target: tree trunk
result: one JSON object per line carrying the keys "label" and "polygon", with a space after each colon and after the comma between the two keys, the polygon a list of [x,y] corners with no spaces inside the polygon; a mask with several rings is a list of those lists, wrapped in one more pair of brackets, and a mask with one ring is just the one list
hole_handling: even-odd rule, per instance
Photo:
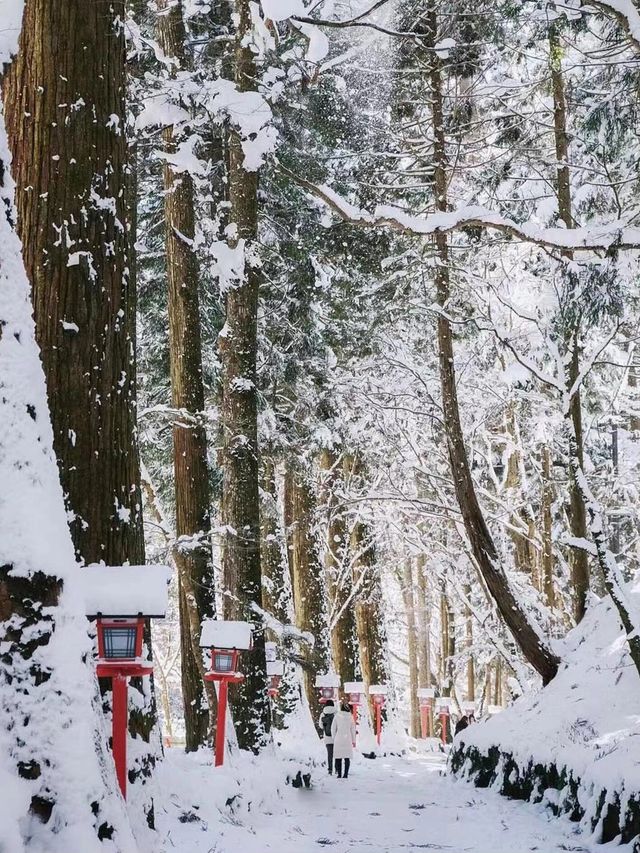
{"label": "tree trunk", "polygon": [[[467,700],[471,702],[475,701],[475,664],[472,650],[473,646],[473,620],[471,611],[468,606],[465,606],[466,642],[468,651],[467,670]],[[465,598],[470,601],[471,593],[471,589],[470,585],[465,585]]]}
{"label": "tree trunk", "polygon": [[423,688],[431,687],[429,622],[428,609],[428,597],[425,573],[426,558],[424,554],[419,554],[415,560],[416,576],[415,586],[418,598],[416,607],[417,627],[418,659],[418,687]]}
{"label": "tree trunk", "polygon": [[330,613],[331,656],[334,669],[343,683],[356,680],[356,665],[354,595],[351,570],[348,564],[344,510],[336,493],[341,481],[341,460],[333,450],[325,448],[320,455],[320,467],[323,477],[321,493],[321,500],[326,518],[326,537],[324,563],[327,588],[329,593]]}
{"label": "tree trunk", "polygon": [[[58,462],[76,555],[86,563],[102,561],[108,564],[145,563],[136,421],[135,286],[130,277],[130,242],[127,213],[125,75],[124,2],[117,0],[106,6],[96,0],[26,0],[18,56],[2,82],[17,193],[18,231],[23,237],[23,259],[32,286],[36,331],[45,373]],[[130,711],[130,731],[147,741],[155,720],[152,691],[145,691],[147,698]],[[148,753],[142,773],[148,774],[155,758]]]}
{"label": "tree trunk", "polygon": [[[557,168],[557,195],[559,216],[569,230],[576,226],[573,217],[568,154],[567,111],[561,60],[561,48],[555,24],[550,26],[549,33],[550,63],[554,108],[554,132]],[[582,548],[573,548],[570,557],[571,572],[574,597],[574,615],[577,624],[584,616],[590,583],[588,553]],[[572,467],[570,473],[570,523],[572,536],[577,539],[587,539],[587,525],[585,505]],[[578,334],[579,336],[579,315],[577,320],[565,323],[564,333],[565,345],[570,356],[566,380],[567,391],[571,392],[580,372]],[[568,412],[575,438],[580,469],[584,466],[582,416],[580,390],[576,389],[572,394]],[[570,262],[574,254],[568,249],[561,253]],[[571,286],[567,289],[570,297],[574,290]],[[569,282],[572,273],[568,270]]]}
{"label": "tree trunk", "polygon": [[414,738],[420,737],[420,714],[417,694],[418,684],[418,666],[417,635],[413,583],[410,557],[404,560],[402,579],[402,592],[405,610],[407,626],[407,642],[409,667],[410,717],[409,735]]}
{"label": "tree trunk", "polygon": [[[448,242],[446,233],[436,233],[435,242],[439,261],[435,274],[437,301],[441,311],[438,317],[438,336],[441,389],[450,465],[456,494],[468,539],[477,564],[505,622],[525,657],[540,674],[545,684],[557,673],[558,660],[544,641],[539,631],[514,595],[478,502],[463,437],[458,404],[452,332],[446,313],[450,290]],[[447,211],[447,169],[441,74],[441,61],[433,50],[437,36],[437,18],[434,8],[430,7],[425,19],[428,31],[425,46],[430,49],[429,60],[430,97],[435,145],[434,150],[435,206],[438,211]]]}
{"label": "tree trunk", "polygon": [[285,478],[285,519],[287,523],[287,537],[296,627],[313,635],[315,642],[312,655],[305,651],[304,676],[305,693],[314,720],[318,719],[321,709],[315,683],[315,674],[326,672],[329,664],[328,633],[325,611],[325,592],[322,569],[313,532],[312,525],[315,506],[313,492],[304,472],[288,460]]}
{"label": "tree trunk", "polygon": [[[167,269],[171,388],[173,409],[178,412],[173,427],[173,453],[177,543],[174,553],[179,581],[182,681],[185,721],[186,751],[193,751],[205,744],[212,733],[214,712],[216,705],[213,683],[204,681],[205,667],[199,642],[202,619],[213,617],[215,609],[206,431],[204,421],[204,395],[199,307],[199,266],[193,243],[195,234],[194,191],[192,178],[188,172],[178,172],[166,161],[163,169],[166,259]],[[181,0],[170,5],[168,0],[158,0],[158,38],[166,57],[175,61],[171,72],[189,69],[185,54],[185,31]],[[175,152],[178,141],[173,126],[163,129],[164,150],[169,156]]]}
{"label": "tree trunk", "polygon": [[[258,173],[244,169],[244,154],[239,132],[232,126],[229,139],[229,189],[230,221],[234,226],[229,247],[243,253],[242,276],[226,292],[226,322],[220,337],[220,354],[222,371],[223,487],[221,515],[225,531],[222,552],[224,619],[255,620],[252,604],[262,607],[260,550],[259,481],[256,368],[257,348],[257,316],[260,275],[260,268],[251,258],[256,246],[258,222]],[[254,639],[254,651],[243,660],[245,680],[229,692],[239,747],[259,751],[269,727],[270,710],[268,705],[263,633],[258,632]],[[246,0],[236,0],[235,9],[238,21],[236,32],[234,76],[237,89],[241,92],[256,91],[257,82],[252,50],[248,43],[252,27],[250,5]]]}
{"label": "tree trunk", "polygon": [[545,444],[542,451],[542,478],[543,482],[542,501],[542,536],[543,540],[542,569],[543,587],[547,605],[550,609],[554,609],[556,605],[554,574],[554,561],[552,535],[552,517],[553,489],[551,475],[551,457],[549,449]]}

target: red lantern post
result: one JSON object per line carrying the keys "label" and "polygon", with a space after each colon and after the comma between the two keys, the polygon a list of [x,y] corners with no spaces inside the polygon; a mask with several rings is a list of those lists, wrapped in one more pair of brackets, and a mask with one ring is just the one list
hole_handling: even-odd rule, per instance
{"label": "red lantern post", "polygon": [[128,677],[149,675],[154,670],[151,662],[142,658],[145,621],[150,618],[163,618],[166,612],[169,580],[172,571],[166,566],[113,566],[93,565],[80,570],[79,581],[84,597],[87,617],[96,619],[98,654],[96,673],[99,678],[110,678],[112,682],[112,749],[118,782],[122,795],[126,800],[127,774],[128,690]]}
{"label": "red lantern post", "polygon": [[372,698],[375,716],[376,739],[379,747],[381,743],[382,719],[382,710],[385,704],[388,691],[387,685],[370,685],[369,690],[369,694]]}
{"label": "red lantern post", "polygon": [[[343,686],[344,691],[352,708],[352,713],[355,727],[357,732],[359,707],[363,702],[366,691],[366,685],[362,682],[345,682]],[[353,745],[355,746],[355,740]]]}
{"label": "red lantern post", "polygon": [[418,688],[417,695],[419,701],[421,724],[421,735],[424,740],[431,735],[430,728],[430,722],[431,712],[435,696],[435,690],[432,688]]}
{"label": "red lantern post", "polygon": [[450,715],[450,711],[449,706],[450,700],[446,698],[438,698],[435,703],[436,711],[440,715],[441,729],[441,738],[443,746],[446,745],[448,737],[448,722]]}
{"label": "red lantern post", "polygon": [[240,652],[252,650],[252,630],[250,624],[242,621],[208,620],[203,621],[200,642],[200,647],[211,649],[211,670],[205,674],[204,678],[218,683],[218,706],[215,751],[215,766],[223,766],[226,740],[226,716],[228,700],[228,687],[230,683],[241,683],[245,677],[238,671]]}

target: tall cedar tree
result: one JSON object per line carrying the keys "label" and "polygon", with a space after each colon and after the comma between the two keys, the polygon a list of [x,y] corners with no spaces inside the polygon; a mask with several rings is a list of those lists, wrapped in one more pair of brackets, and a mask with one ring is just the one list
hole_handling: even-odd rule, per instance
{"label": "tall cedar tree", "polygon": [[[41,350],[54,434],[54,449],[59,465],[76,555],[86,563],[102,561],[108,564],[144,564],[144,550],[136,421],[135,292],[129,274],[127,147],[125,135],[125,3],[118,0],[106,5],[96,0],[26,0],[18,56],[5,77],[3,93],[16,188],[19,234],[22,238],[24,263],[32,286],[37,340]],[[130,731],[148,740],[155,720],[154,708],[131,711]],[[149,773],[153,758],[149,755],[144,772]]]}
{"label": "tall cedar tree", "polygon": [[[203,658],[199,643],[202,618],[213,616],[215,604],[211,540],[210,495],[207,456],[207,437],[203,418],[204,402],[199,294],[199,266],[194,245],[195,225],[193,179],[187,171],[177,171],[165,160],[163,171],[164,186],[165,244],[167,271],[172,406],[174,410],[173,449],[177,546],[173,555],[178,570],[181,648],[181,673],[187,751],[196,750],[207,741],[215,708],[215,694],[211,682],[205,682]],[[185,50],[186,35],[181,4],[158,0],[158,35],[166,57],[176,60],[173,70],[187,68],[188,62]],[[174,126],[168,126],[163,131],[165,154],[175,153],[177,141]]]}
{"label": "tall cedar tree", "polygon": [[[467,536],[480,572],[505,622],[526,658],[539,673],[546,684],[557,672],[558,661],[532,623],[523,607],[516,599],[507,577],[478,501],[463,436],[457,394],[452,328],[446,310],[450,294],[449,249],[447,233],[440,232],[435,235],[435,249],[439,260],[435,275],[436,295],[438,304],[442,310],[438,315],[437,326],[441,391],[448,450],[453,481]],[[446,212],[448,208],[448,179],[441,60],[434,49],[438,36],[438,15],[435,7],[431,2],[421,22],[423,33],[423,43],[428,53],[429,96],[434,140],[433,160],[435,205],[437,211]]]}
{"label": "tall cedar tree", "polygon": [[[229,619],[256,620],[252,605],[262,606],[260,550],[259,475],[257,432],[257,322],[260,270],[254,257],[258,232],[258,172],[244,169],[244,153],[239,132],[233,127],[229,135],[229,165],[230,245],[235,249],[243,241],[244,268],[242,277],[226,293],[226,323],[219,340],[222,372],[223,475],[222,520],[226,531],[222,552],[222,565],[224,589],[224,618]],[[253,653],[245,656],[245,680],[231,691],[230,696],[239,747],[247,749],[259,749],[269,728],[270,712],[266,689],[266,668],[263,633],[256,632]],[[257,91],[255,57],[249,44],[252,24],[250,2],[237,0],[235,7],[238,23],[235,42],[234,82],[240,92]]]}

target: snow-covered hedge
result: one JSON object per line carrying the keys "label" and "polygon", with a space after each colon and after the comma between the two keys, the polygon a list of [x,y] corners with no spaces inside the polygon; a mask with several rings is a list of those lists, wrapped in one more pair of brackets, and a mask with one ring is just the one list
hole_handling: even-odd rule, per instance
{"label": "snow-covered hedge", "polygon": [[[615,609],[607,599],[591,607],[583,622],[569,634],[559,650],[563,661],[560,672],[546,688],[523,697],[507,710],[491,719],[468,728],[456,740],[451,757],[452,771],[481,787],[494,786],[507,796],[545,804],[557,814],[566,814],[594,835],[596,840],[606,843],[619,835],[624,843],[635,841],[634,850],[640,850],[640,680],[628,654]],[[640,583],[628,591],[637,604],[640,599]]]}

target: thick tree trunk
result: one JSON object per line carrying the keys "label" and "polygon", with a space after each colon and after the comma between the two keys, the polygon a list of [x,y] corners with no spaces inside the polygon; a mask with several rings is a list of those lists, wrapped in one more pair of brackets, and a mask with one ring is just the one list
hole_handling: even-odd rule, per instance
{"label": "thick tree trunk", "polygon": [[405,558],[402,575],[402,590],[407,626],[407,644],[409,667],[410,716],[409,735],[414,738],[420,737],[420,714],[417,693],[418,685],[418,661],[417,636],[414,596],[411,562],[411,558]]}
{"label": "thick tree trunk", "polygon": [[[545,684],[557,673],[558,659],[553,654],[513,593],[478,502],[463,437],[458,404],[452,330],[446,313],[450,291],[448,242],[446,233],[437,233],[435,239],[436,249],[439,261],[435,274],[437,301],[441,309],[438,319],[438,337],[441,389],[448,449],[455,490],[470,546],[486,584],[505,622],[525,657],[540,674]],[[447,211],[447,168],[441,73],[441,62],[433,50],[437,35],[437,15],[431,6],[425,20],[428,30],[426,47],[432,48],[429,55],[430,69],[429,73],[434,147],[435,206],[438,211]]]}
{"label": "thick tree trunk", "polygon": [[[559,215],[569,230],[575,227],[573,215],[568,157],[569,139],[567,129],[567,115],[564,82],[561,64],[561,47],[556,28],[553,24],[549,31],[550,65],[554,106],[554,131],[557,168],[557,183],[556,187]],[[570,557],[571,572],[574,597],[574,616],[577,624],[584,617],[590,582],[588,554],[583,548],[573,548]],[[584,502],[572,467],[570,474],[570,523],[572,536],[578,539],[587,539],[587,522]],[[580,357],[578,340],[580,319],[571,322],[567,321],[564,329],[565,345],[570,356],[566,379],[567,392],[571,392],[580,374]],[[572,394],[568,413],[575,438],[580,469],[584,467],[582,414],[580,392],[577,388]],[[567,249],[562,255],[570,262],[573,258],[573,253]],[[567,306],[570,314],[576,311],[575,306]],[[568,287],[568,294],[572,293],[574,288]],[[567,271],[566,275],[571,276],[571,272]]]}
{"label": "thick tree trunk", "polygon": [[326,538],[324,556],[324,563],[327,587],[329,593],[330,611],[331,656],[334,669],[340,677],[342,683],[356,680],[356,665],[354,595],[351,570],[348,563],[344,509],[336,493],[342,479],[341,461],[335,451],[325,448],[320,455],[320,468],[322,475],[321,501],[323,512],[326,516]]}
{"label": "thick tree trunk", "polygon": [[38,340],[42,353],[54,430],[55,450],[70,513],[70,524],[77,555],[86,562],[144,562],[135,408],[135,297],[128,278],[129,247],[126,210],[125,49],[123,29],[124,3],[116,0],[107,9],[96,0],[26,0],[19,52],[4,81],[3,91],[17,191],[18,231],[23,236],[23,257],[32,286]]}
{"label": "thick tree trunk", "polygon": [[[26,0],[18,56],[2,83],[17,194],[18,231],[23,237],[23,259],[32,286],[37,339],[41,350],[54,433],[54,449],[58,460],[76,555],[86,563],[144,563],[139,464],[136,424],[135,289],[130,273],[126,167],[124,2],[117,0],[106,6],[95,0]],[[148,740],[156,716],[151,692],[151,708],[142,701],[130,713],[130,731]],[[155,758],[148,754],[142,772],[148,774]]]}
{"label": "thick tree trunk", "polygon": [[[193,243],[195,234],[194,189],[191,174],[177,171],[166,161],[163,168],[166,262],[167,270],[171,387],[173,409],[178,412],[173,427],[173,452],[177,543],[174,552],[179,581],[182,681],[185,721],[186,751],[193,751],[205,744],[212,733],[214,713],[216,705],[213,683],[204,681],[205,668],[199,642],[202,620],[214,615],[214,585],[211,543],[210,496],[207,457],[207,440],[204,419],[204,397],[199,306],[199,266]],[[169,0],[158,0],[158,37],[166,57],[176,61],[171,73],[189,68],[185,53],[185,31],[181,1],[169,4]],[[170,157],[175,151],[178,141],[173,126],[163,130],[164,150]]]}
{"label": "thick tree trunk", "polygon": [[315,683],[315,674],[327,672],[329,661],[328,634],[325,611],[325,592],[322,567],[312,529],[315,505],[313,491],[304,472],[289,460],[285,476],[285,521],[287,525],[287,539],[296,626],[301,630],[312,634],[315,639],[312,655],[305,651],[304,677],[305,693],[314,720],[318,719],[321,709]]}
{"label": "thick tree trunk", "polygon": [[[257,322],[260,268],[251,256],[256,247],[258,222],[258,173],[245,170],[241,138],[236,128],[231,128],[229,140],[229,198],[232,229],[231,248],[242,251],[244,256],[241,278],[230,287],[226,294],[226,322],[220,337],[220,352],[222,371],[223,476],[222,517],[225,533],[222,551],[222,566],[224,589],[224,617],[228,619],[255,620],[252,604],[262,607],[260,551],[259,474],[257,431],[257,388],[256,384]],[[263,633],[256,633],[253,653],[244,656],[245,680],[229,692],[239,747],[256,751],[262,746],[269,727],[270,710],[268,705]],[[238,23],[236,32],[234,74],[236,86],[240,92],[257,91],[257,78],[252,49],[247,43],[251,30],[251,12],[248,0],[236,0],[235,7]]]}
{"label": "thick tree trunk", "polygon": [[[278,509],[278,500],[275,465],[273,460],[263,454],[262,463],[261,522],[261,553],[263,606],[266,612],[274,616],[280,623],[288,622],[288,610],[289,588],[285,578],[286,558],[282,547],[284,540]],[[276,635],[268,631],[269,639],[276,640]]]}

